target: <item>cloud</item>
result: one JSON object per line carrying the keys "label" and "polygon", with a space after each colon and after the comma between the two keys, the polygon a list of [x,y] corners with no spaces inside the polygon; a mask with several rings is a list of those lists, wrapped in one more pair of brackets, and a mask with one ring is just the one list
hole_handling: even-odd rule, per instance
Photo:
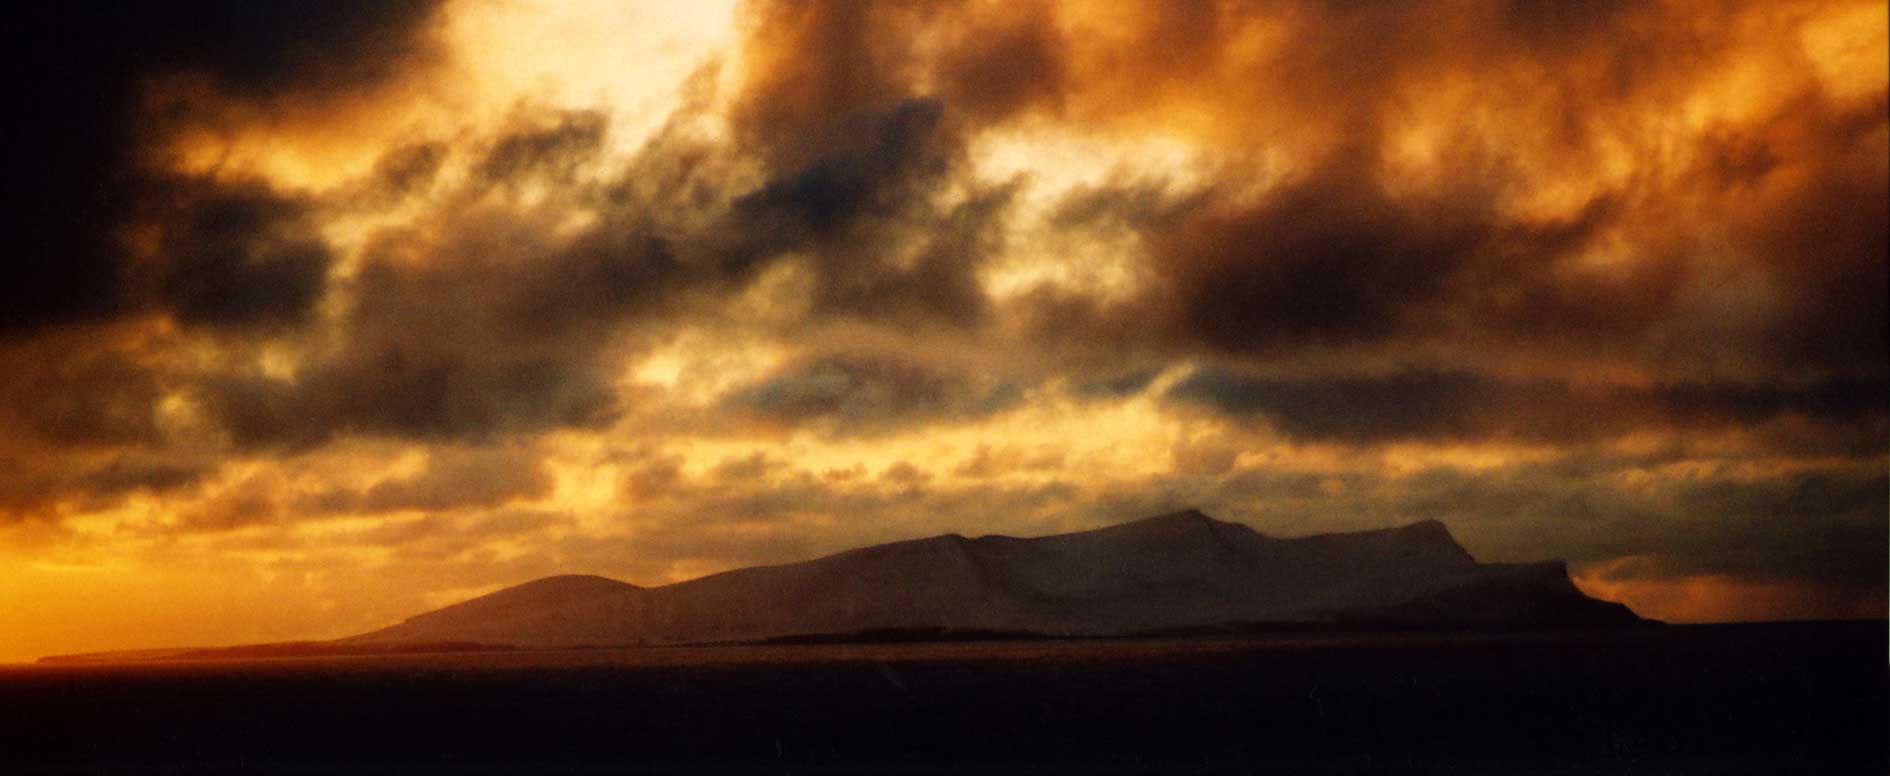
{"label": "cloud", "polygon": [[162,305],[182,323],[234,328],[279,326],[301,322],[325,290],[333,252],[316,231],[305,204],[273,192],[262,184],[219,185],[196,182],[176,184],[156,220],[165,232],[158,244],[156,294]]}
{"label": "cloud", "polygon": [[11,178],[5,201],[6,229],[17,241],[0,276],[0,336],[18,336],[48,325],[101,320],[141,306],[125,289],[132,266],[117,229],[143,204],[155,179],[144,157],[148,134],[167,119],[143,113],[144,89],[156,78],[192,74],[248,98],[277,97],[286,90],[321,97],[347,93],[388,78],[429,52],[426,33],[435,2],[402,2],[262,8],[243,2],[196,3],[187,8],[160,2],[132,2],[98,13],[61,9],[35,9],[14,17],[3,45],[11,57],[3,85],[19,104],[3,152]]}
{"label": "cloud", "polygon": [[157,433],[154,411],[161,392],[158,376],[121,352],[34,353],[30,350],[18,354],[16,371],[0,386],[10,407],[4,411],[17,425],[11,426],[57,446],[95,447],[154,441]]}
{"label": "cloud", "polygon": [[[713,289],[723,282],[713,261],[686,261],[647,211],[662,204],[636,199],[612,207],[598,188],[570,180],[573,165],[596,154],[606,128],[595,114],[544,114],[527,111],[513,114],[510,123],[483,144],[472,179],[435,196],[441,201],[418,224],[375,231],[366,242],[349,277],[332,285],[345,304],[330,325],[309,334],[309,355],[291,377],[252,370],[225,372],[197,382],[199,398],[239,446],[303,449],[349,433],[426,440],[471,440],[564,427],[598,427],[617,415],[616,364],[635,340],[619,336],[627,323],[682,309],[693,289]],[[518,188],[549,176],[559,187],[549,201],[526,205]],[[568,212],[590,207],[597,216],[584,228],[568,229]],[[444,152],[424,149],[415,163],[430,169]]]}
{"label": "cloud", "polygon": [[452,149],[440,142],[418,142],[389,149],[376,161],[372,175],[372,185],[361,194],[364,201],[371,204],[390,204],[403,198],[426,193],[435,182]]}
{"label": "cloud", "polygon": [[423,468],[410,475],[385,479],[357,491],[338,491],[315,498],[321,509],[355,513],[380,513],[404,511],[434,512],[499,507],[514,501],[533,501],[548,494],[552,483],[537,452],[516,447],[478,447],[436,446],[429,448]]}
{"label": "cloud", "polygon": [[862,113],[912,96],[906,79],[910,77],[900,37],[885,32],[906,30],[928,18],[935,9],[922,6],[818,2],[812,3],[759,3],[750,9],[753,18],[741,47],[745,63],[739,97],[731,112],[739,141],[757,147],[774,170],[803,167],[826,152],[829,138]]}
{"label": "cloud", "polygon": [[1065,455],[1062,451],[1052,448],[1025,449],[1012,446],[993,447],[988,444],[980,444],[972,455],[951,472],[956,476],[974,479],[997,477],[1020,472],[1037,472],[1054,471],[1063,467],[1065,463]]}
{"label": "cloud", "polygon": [[[1064,19],[1164,56],[1134,57],[1078,37],[1058,103],[1069,117],[1122,132],[1158,126],[1199,136],[1212,164],[1190,173],[1195,197],[1164,201],[1162,184],[1133,179],[1084,188],[1068,199],[1056,225],[1067,230],[1134,224],[1148,281],[1131,300],[1090,298],[1050,283],[1019,308],[1023,316],[1070,322],[1054,336],[1115,342],[1126,335],[1168,350],[1192,348],[1265,360],[1336,351],[1367,357],[1390,349],[1437,359],[1607,359],[1613,367],[1661,371],[1668,380],[1713,370],[1751,377],[1791,369],[1881,374],[1886,220],[1884,91],[1880,83],[1845,97],[1814,76],[1770,79],[1745,103],[1728,99],[1711,63],[1744,56],[1802,74],[1822,66],[1806,51],[1745,36],[1736,20],[1768,17],[1760,7],[1734,9],[1702,26],[1681,20],[1679,7],[1616,7],[1550,32],[1551,13],[1495,3],[1348,6],[1288,4],[1126,11],[1107,20]],[[1712,113],[1698,131],[1661,122],[1678,100]],[[1806,5],[1766,23],[1809,27],[1819,12]]]}
{"label": "cloud", "polygon": [[[607,129],[598,115],[515,111],[504,130],[482,144],[469,181],[443,194],[424,226],[381,230],[369,241],[349,279],[332,287],[347,305],[294,377],[234,372],[201,383],[203,401],[240,446],[307,447],[346,433],[462,441],[566,427],[600,428],[621,414],[615,385],[622,360],[638,346],[627,326],[717,314],[767,267],[790,263],[808,270],[813,284],[804,319],[842,318],[880,324],[968,326],[983,316],[986,301],[974,276],[1010,195],[1002,186],[943,207],[931,203],[956,151],[940,146],[937,105],[916,100],[867,117],[831,153],[748,189],[714,177],[723,168],[698,159],[704,149],[680,136],[661,136],[620,167],[596,160]],[[641,178],[653,170],[684,176],[666,187],[646,188]],[[527,183],[553,185],[549,199],[528,202]],[[574,230],[566,218],[574,210],[591,214]]]}
{"label": "cloud", "polygon": [[82,511],[108,509],[137,494],[163,497],[180,493],[205,480],[214,472],[214,464],[146,454],[121,453],[107,458],[81,457],[50,461],[45,457],[0,457],[0,524],[36,519],[57,521],[61,507]]}
{"label": "cloud", "polygon": [[820,154],[805,165],[780,174],[733,201],[731,212],[742,238],[734,254],[742,264],[761,262],[795,251],[810,255],[814,284],[812,313],[898,323],[969,325],[981,319],[987,304],[975,275],[992,247],[992,234],[1010,198],[1007,187],[981,188],[959,203],[941,206],[935,200],[951,181],[961,160],[961,142],[942,126],[942,107],[935,99],[907,99],[881,109],[863,110],[837,126]]}
{"label": "cloud", "polygon": [[933,176],[945,162],[933,142],[941,110],[937,102],[916,100],[900,103],[883,114],[861,116],[841,137],[852,141],[836,145],[810,163],[769,182],[736,202],[736,207],[754,219],[770,221],[813,238],[830,236],[868,215],[890,216],[903,209],[912,195],[911,184]]}
{"label": "cloud", "polygon": [[475,167],[475,174],[489,183],[498,184],[511,183],[527,176],[546,177],[555,182],[569,183],[574,168],[596,155],[608,127],[607,119],[599,112],[579,111],[540,116],[525,114],[519,120],[537,124],[515,128],[492,143]]}
{"label": "cloud", "polygon": [[1756,125],[1729,129],[1716,137],[1707,184],[1725,193],[1722,202],[1734,215],[1727,224],[1782,298],[1757,349],[1788,367],[1847,369],[1861,363],[1881,364],[1890,333],[1890,231],[1879,203],[1890,200],[1890,139],[1890,96],[1881,91],[1861,104],[1843,106],[1818,93],[1802,94]]}
{"label": "cloud", "polygon": [[73,484],[76,490],[97,498],[108,499],[136,492],[165,493],[196,484],[213,472],[210,467],[169,458],[156,458],[147,456],[119,455],[103,466],[84,473]]}
{"label": "cloud", "polygon": [[[508,231],[504,213],[490,213],[486,229],[461,233],[445,246],[457,260],[414,268],[372,259],[348,285],[355,308],[340,332],[346,347],[307,365],[293,381],[261,375],[233,376],[205,384],[208,407],[239,444],[301,446],[350,432],[422,439],[482,439],[495,434],[604,423],[614,411],[608,363],[600,363],[610,341],[597,337],[625,312],[609,309],[616,293],[635,291],[640,262],[663,262],[659,249],[606,258],[563,246],[538,244],[533,234]],[[581,291],[567,298],[558,293],[566,286]],[[540,311],[557,311],[546,318],[533,317]]]}
{"label": "cloud", "polygon": [[1142,369],[1123,373],[1099,380],[1083,382],[1072,386],[1072,393],[1079,397],[1101,399],[1124,399],[1140,394],[1152,384],[1159,374],[1155,369]]}
{"label": "cloud", "polygon": [[1565,471],[1553,466],[1524,465],[1481,475],[1437,469],[1403,484],[1378,483],[1379,496],[1400,513],[1437,516],[1474,534],[1484,534],[1494,550],[1505,556],[1540,552],[1544,542],[1554,545],[1554,555],[1582,564],[1632,556],[1642,558],[1631,570],[1619,567],[1614,574],[1658,579],[1710,573],[1755,582],[1791,580],[1810,581],[1866,591],[1883,589],[1886,562],[1881,549],[1888,539],[1880,516],[1883,473],[1852,463],[1755,476],[1730,468],[1707,467],[1695,476],[1664,478],[1622,476],[1650,469],[1619,460],[1586,472]]}
{"label": "cloud", "polygon": [[1204,406],[1233,418],[1261,419],[1292,439],[1366,444],[1411,440],[1454,442],[1499,439],[1562,443],[1581,443],[1652,431],[1751,428],[1785,416],[1803,417],[1833,427],[1884,428],[1886,386],[1882,381],[1840,379],[1793,387],[1728,383],[1672,383],[1645,387],[1583,386],[1562,381],[1504,379],[1463,372],[1405,372],[1373,377],[1256,377],[1215,369],[1199,369],[1168,389],[1163,398],[1173,404]]}
{"label": "cloud", "polygon": [[131,3],[97,25],[117,34],[132,34],[133,58],[148,71],[201,71],[240,92],[262,96],[295,90],[330,91],[359,88],[389,79],[417,58],[435,54],[428,27],[440,5],[434,0],[373,0],[344,7],[289,7],[261,9],[233,0],[223,0],[181,10],[162,2]]}
{"label": "cloud", "polygon": [[901,356],[884,353],[835,353],[800,360],[755,383],[735,390],[723,400],[724,409],[790,428],[807,427],[840,436],[885,434],[924,424],[957,422],[985,417],[1014,407],[1024,398],[1022,388],[1014,383],[936,367]]}
{"label": "cloud", "polygon": [[1053,23],[1047,6],[1025,6],[1012,18],[981,19],[954,29],[931,74],[944,101],[980,124],[993,124],[1036,108],[1054,112],[1068,77],[1068,54],[1063,36]]}
{"label": "cloud", "polygon": [[1172,296],[1173,316],[1187,338],[1227,351],[1263,351],[1384,338],[1412,325],[1415,309],[1431,304],[1451,278],[1481,250],[1487,238],[1487,217],[1474,205],[1462,206],[1446,201],[1408,203],[1389,197],[1372,182],[1344,169],[1318,175],[1270,195],[1259,207],[1204,212],[1186,220],[1175,232],[1156,240],[1156,260]]}

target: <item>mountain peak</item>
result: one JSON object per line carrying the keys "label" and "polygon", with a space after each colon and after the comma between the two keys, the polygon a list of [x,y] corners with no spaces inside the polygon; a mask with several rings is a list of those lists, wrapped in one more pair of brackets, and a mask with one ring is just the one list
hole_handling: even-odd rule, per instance
{"label": "mountain peak", "polygon": [[1440,538],[1455,541],[1446,524],[1435,518],[1422,520],[1390,529],[1394,533],[1416,537],[1433,538]]}
{"label": "mountain peak", "polygon": [[480,598],[497,598],[536,594],[604,594],[643,589],[636,585],[602,576],[589,574],[565,574],[543,577],[504,589]]}
{"label": "mountain peak", "polygon": [[1159,537],[1217,536],[1222,528],[1234,525],[1211,517],[1196,509],[1191,508],[1178,511],[1165,513],[1095,529],[1083,533],[1103,536],[1152,538]]}
{"label": "mountain peak", "polygon": [[1460,556],[1464,561],[1475,562],[1473,558],[1454,537],[1447,526],[1441,521],[1434,519],[1426,519],[1398,527],[1386,529],[1386,535],[1401,543],[1430,548],[1447,553],[1453,556]]}
{"label": "mountain peak", "polygon": [[1209,516],[1197,509],[1189,508],[1178,511],[1155,515],[1130,522],[1128,525],[1141,524],[1174,524],[1181,525],[1192,524],[1213,525],[1223,522]]}

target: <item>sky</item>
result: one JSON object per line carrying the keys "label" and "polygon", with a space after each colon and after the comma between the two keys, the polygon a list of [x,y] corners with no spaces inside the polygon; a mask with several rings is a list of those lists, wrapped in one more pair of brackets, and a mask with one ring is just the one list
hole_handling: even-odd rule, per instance
{"label": "sky", "polygon": [[665,2],[470,0],[277,3],[135,1],[28,8],[6,32],[5,217],[14,244],[0,270],[0,662],[59,652],[341,637],[540,575],[592,572],[646,586],[934,533],[1038,535],[1091,528],[1190,506],[1283,537],[1438,519],[1481,561],[1565,560],[1581,589],[1672,622],[1881,617],[1886,609],[1890,348],[1890,20],[1882,1],[1440,2]]}

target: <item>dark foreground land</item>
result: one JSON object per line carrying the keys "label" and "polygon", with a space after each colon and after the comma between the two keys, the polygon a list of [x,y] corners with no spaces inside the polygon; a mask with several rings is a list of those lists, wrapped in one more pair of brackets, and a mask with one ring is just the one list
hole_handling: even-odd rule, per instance
{"label": "dark foreground land", "polygon": [[841,772],[1188,773],[1198,772],[1631,773],[1887,773],[1890,690],[1885,624],[1881,622],[1652,628],[1580,634],[1417,634],[1158,640],[839,645],[829,644],[353,657],[0,668],[0,772],[604,772],[641,771],[791,773]]}

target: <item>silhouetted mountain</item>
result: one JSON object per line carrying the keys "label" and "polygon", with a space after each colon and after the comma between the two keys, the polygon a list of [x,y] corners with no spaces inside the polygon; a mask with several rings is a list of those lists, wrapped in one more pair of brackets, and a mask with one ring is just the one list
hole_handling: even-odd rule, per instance
{"label": "silhouetted mountain", "polygon": [[666,586],[642,588],[598,577],[551,577],[407,619],[399,625],[344,640],[349,643],[475,643],[554,647],[776,640],[825,635],[883,633],[987,633],[1101,636],[1281,623],[1477,626],[1584,626],[1640,623],[1624,605],[1588,598],[1571,583],[1563,563],[1487,564],[1476,562],[1437,520],[1366,532],[1279,539],[1189,510],[1090,531],[1034,538],[942,536],[866,547],[804,562],[739,569]]}

